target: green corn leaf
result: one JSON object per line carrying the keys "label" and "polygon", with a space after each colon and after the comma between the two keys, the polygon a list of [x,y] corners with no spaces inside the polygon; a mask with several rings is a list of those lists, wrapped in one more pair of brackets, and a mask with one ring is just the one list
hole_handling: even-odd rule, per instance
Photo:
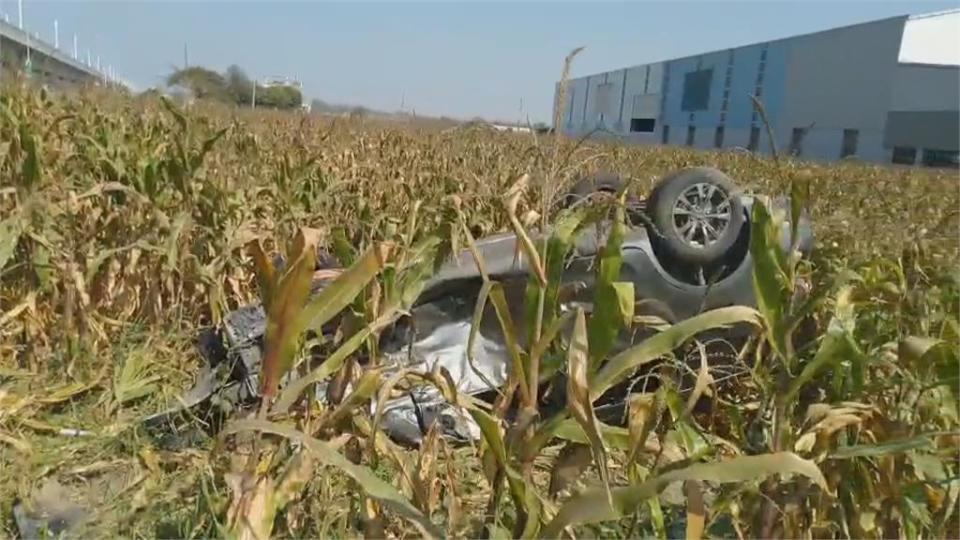
{"label": "green corn leaf", "polygon": [[609,493],[610,484],[609,472],[607,465],[607,454],[593,407],[588,385],[588,372],[589,354],[587,332],[585,316],[582,309],[578,309],[574,324],[574,328],[568,353],[567,408],[571,415],[580,425],[587,436],[594,459],[600,473],[601,481]]}
{"label": "green corn leaf", "polygon": [[161,102],[165,109],[173,115],[181,131],[184,132],[187,130],[187,120],[183,113],[170,99],[165,96],[161,96]]}
{"label": "green corn leaf", "polygon": [[250,244],[249,249],[255,265],[257,278],[259,282],[261,303],[263,304],[265,311],[269,311],[272,299],[276,281],[276,269],[272,261],[268,258],[259,241],[255,241]]}
{"label": "green corn leaf", "polygon": [[511,366],[513,370],[513,374],[520,383],[519,387],[525,400],[528,395],[528,389],[523,383],[526,379],[526,375],[523,352],[516,334],[516,330],[503,287],[499,282],[492,282],[488,296],[494,307],[504,338],[506,347],[511,357]]}
{"label": "green corn leaf", "polygon": [[384,316],[355,333],[321,364],[309,373],[291,382],[284,387],[272,409],[273,414],[283,413],[287,411],[309,385],[325,380],[341,369],[348,358],[361,347],[372,334],[393,322],[400,314],[392,313]]}
{"label": "green corn leaf", "polygon": [[232,422],[223,428],[222,435],[248,431],[255,431],[277,435],[300,443],[315,455],[324,464],[338,468],[352,478],[364,491],[368,496],[394,511],[418,527],[421,533],[427,537],[440,538],[444,536],[443,532],[416,508],[392,486],[379,478],[368,468],[354,464],[328,444],[290,427],[264,420],[246,419]]}
{"label": "green corn leaf", "polygon": [[470,331],[468,338],[466,355],[469,366],[474,373],[479,378],[492,389],[497,389],[497,385],[493,384],[486,376],[476,365],[474,354],[474,350],[476,339],[480,329],[488,297],[491,290],[496,283],[492,281],[484,281],[478,294],[475,305]]}
{"label": "green corn leaf", "polygon": [[733,306],[709,311],[678,323],[635,346],[618,354],[605,363],[590,380],[590,392],[592,396],[599,397],[613,386],[626,379],[641,366],[657,359],[671,352],[695,335],[706,330],[726,327],[739,323],[746,323],[758,327],[762,327],[762,320],[758,312],[752,308],[741,306]]}
{"label": "green corn leaf", "polygon": [[928,448],[933,446],[933,434],[926,434],[910,438],[901,439],[875,444],[844,446],[839,447],[828,455],[829,459],[839,460],[860,457],[874,457],[893,454],[897,454],[919,449]]}
{"label": "green corn leaf", "polygon": [[564,210],[557,218],[548,240],[545,261],[545,267],[547,275],[544,321],[545,326],[549,326],[557,315],[559,299],[559,293],[565,268],[566,257],[572,247],[575,233],[582,225],[588,214],[587,207],[580,206],[575,208]]}
{"label": "green corn leaf", "polygon": [[353,412],[353,411],[367,403],[378,390],[382,381],[382,370],[367,370],[363,374],[352,392],[343,400],[344,401],[324,419],[324,425],[333,425]]}
{"label": "green corn leaf", "polygon": [[648,480],[638,485],[612,489],[612,503],[608,502],[606,493],[599,489],[590,490],[572,498],[560,508],[556,516],[545,528],[543,536],[547,538],[559,538],[564,528],[571,525],[603,522],[617,519],[636,512],[643,501],[655,496],[673,482],[693,480],[721,483],[736,483],[760,480],[775,474],[792,474],[801,475],[811,479],[825,491],[829,491],[826,480],[816,464],[789,452],[737,457],[726,461],[714,463],[701,463],[674,470]]}
{"label": "green corn leaf", "polygon": [[0,271],[4,268],[7,263],[13,256],[22,232],[22,226],[19,215],[14,214],[0,222]]}
{"label": "green corn leaf", "polygon": [[22,185],[30,191],[39,185],[42,172],[41,164],[40,149],[28,123],[23,122],[19,126],[20,144],[25,155],[22,163],[21,172]]}
{"label": "green corn leaf", "polygon": [[[571,418],[565,418],[555,423],[553,427],[549,431],[550,435],[565,440],[585,444],[589,444],[590,439],[588,438],[581,425]],[[628,450],[630,447],[630,436],[627,429],[621,427],[608,425],[601,422],[597,422],[600,432],[606,446],[620,450]]]}
{"label": "green corn leaf", "polygon": [[[941,339],[916,336],[910,336],[901,341],[898,348],[898,355],[903,365],[915,366],[919,372],[934,370],[939,380],[947,381],[956,379],[960,373],[960,357],[957,353],[957,347],[949,342]],[[957,386],[955,382],[951,387],[953,392],[957,392]]]}
{"label": "green corn leaf", "polygon": [[348,306],[355,301],[362,291],[376,276],[384,267],[393,247],[392,243],[387,242],[371,248],[347,270],[307,303],[299,317],[298,328],[305,330],[312,330],[319,333],[324,325]]}
{"label": "green corn leaf", "polygon": [[835,301],[834,315],[829,324],[826,335],[813,359],[803,367],[802,371],[791,383],[784,397],[784,403],[792,403],[804,385],[810,381],[825,367],[829,365],[836,365],[842,360],[862,361],[863,355],[853,337],[853,332],[855,324],[855,312],[852,300],[852,288],[848,286],[841,289]]}
{"label": "green corn leaf", "polygon": [[200,148],[195,155],[191,157],[190,164],[191,171],[195,171],[199,169],[207,155],[212,149],[216,142],[220,139],[229,131],[230,127],[219,129],[215,134],[203,141]]}
{"label": "green corn leaf", "polygon": [[588,327],[589,340],[591,348],[589,354],[591,367],[595,368],[611,351],[618,335],[625,323],[632,322],[632,306],[630,317],[625,319],[621,296],[629,298],[630,306],[634,303],[632,284],[615,285],[619,279],[622,262],[622,244],[625,233],[625,218],[623,201],[617,206],[607,241],[598,253],[599,263],[593,301],[593,310]]}
{"label": "green corn leaf", "polygon": [[265,399],[269,400],[274,396],[281,378],[292,366],[295,357],[299,350],[303,327],[301,322],[302,312],[309,293],[315,266],[315,254],[316,238],[314,234],[302,229],[298,233],[289,255],[293,260],[274,286],[267,312],[267,321],[264,339],[264,355],[262,365],[261,391]]}
{"label": "green corn leaf", "polygon": [[520,535],[523,539],[535,536],[539,527],[541,506],[534,489],[529,489],[508,458],[506,445],[500,425],[491,415],[477,408],[470,408],[469,413],[479,427],[489,452],[494,456],[498,465],[505,473],[512,497],[517,508],[521,510],[525,519],[524,526]]}
{"label": "green corn leaf", "polygon": [[754,202],[751,219],[750,252],[753,262],[753,282],[758,308],[765,321],[768,338],[773,349],[783,358],[787,353],[787,340],[786,323],[789,283],[783,262],[785,258],[780,243],[780,229],[764,204],[758,200]]}

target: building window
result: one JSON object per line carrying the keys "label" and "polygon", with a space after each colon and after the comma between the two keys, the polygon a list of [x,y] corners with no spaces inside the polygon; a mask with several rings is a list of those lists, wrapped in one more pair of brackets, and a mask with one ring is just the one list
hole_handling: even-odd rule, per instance
{"label": "building window", "polygon": [[686,139],[686,146],[693,146],[695,142],[696,127],[692,126],[688,126],[687,134]]}
{"label": "building window", "polygon": [[669,142],[669,127],[668,125],[664,125],[662,129],[662,134],[661,143],[664,144],[668,144]]}
{"label": "building window", "polygon": [[855,155],[857,153],[858,141],[858,137],[859,133],[858,130],[852,129],[844,129],[841,150],[840,159]]}
{"label": "building window", "polygon": [[916,148],[912,147],[897,146],[893,148],[892,163],[898,164],[911,165],[915,164],[917,151]]}
{"label": "building window", "polygon": [[722,148],[724,140],[724,127],[725,126],[721,125],[716,127],[714,142],[714,148]]}
{"label": "building window", "polygon": [[713,69],[706,69],[687,73],[684,78],[684,84],[681,107],[681,110],[685,112],[704,110],[708,109]]}
{"label": "building window", "polygon": [[790,154],[796,156],[802,156],[802,149],[803,139],[806,132],[806,128],[794,128],[791,135]]}
{"label": "building window", "polygon": [[930,167],[949,167],[958,168],[958,157],[960,157],[960,152],[956,151],[923,148],[923,165]]}
{"label": "building window", "polygon": [[748,150],[752,151],[756,151],[759,146],[759,136],[760,134],[759,127],[755,126],[752,126],[750,132],[749,140],[748,145]]}
{"label": "building window", "polygon": [[653,133],[655,130],[655,118],[632,118],[630,124],[630,132],[649,133]]}

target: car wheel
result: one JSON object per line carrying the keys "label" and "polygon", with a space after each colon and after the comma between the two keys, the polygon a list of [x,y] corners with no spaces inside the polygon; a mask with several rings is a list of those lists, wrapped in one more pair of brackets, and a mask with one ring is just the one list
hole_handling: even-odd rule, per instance
{"label": "car wheel", "polygon": [[618,175],[611,173],[598,173],[596,174],[582,177],[575,182],[567,192],[563,200],[563,207],[568,208],[578,205],[598,194],[606,194],[615,195],[624,187],[624,183]]}
{"label": "car wheel", "polygon": [[651,236],[665,255],[678,262],[705,267],[711,266],[721,261],[736,242],[745,221],[743,205],[739,195],[739,190],[729,177],[717,169],[705,167],[696,167],[682,170],[661,179],[648,200],[647,211],[656,230]]}

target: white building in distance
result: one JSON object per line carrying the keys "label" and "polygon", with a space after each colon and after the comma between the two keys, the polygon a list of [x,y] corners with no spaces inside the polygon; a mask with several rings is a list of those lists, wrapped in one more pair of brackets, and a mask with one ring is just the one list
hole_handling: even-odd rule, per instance
{"label": "white building in distance", "polygon": [[836,160],[850,157],[877,163],[956,166],[960,137],[960,9],[914,16],[901,16],[787,38],[595,74],[570,80],[560,126],[553,126],[572,136],[607,136],[637,143],[681,145],[706,149],[737,147],[770,154],[771,146],[763,121],[753,104],[752,95],[763,104],[779,152],[816,160]]}

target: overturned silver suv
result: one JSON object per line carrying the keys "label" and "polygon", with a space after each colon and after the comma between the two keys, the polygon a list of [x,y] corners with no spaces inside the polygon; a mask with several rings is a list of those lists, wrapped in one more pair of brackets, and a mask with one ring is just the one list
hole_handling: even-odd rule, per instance
{"label": "overturned silver suv", "polygon": [[[750,249],[750,215],[756,196],[745,194],[720,170],[700,167],[681,170],[660,180],[648,198],[629,202],[630,225],[621,244],[622,260],[620,280],[632,282],[638,308],[669,325],[713,309],[736,305],[755,306]],[[491,307],[485,310],[470,351],[468,351],[475,307],[482,282],[473,254],[466,250],[440,268],[424,288],[410,311],[380,335],[380,364],[396,369],[410,368],[428,372],[439,366],[447,371],[460,392],[479,397],[492,396],[507,379],[510,358],[502,331]],[[227,389],[238,403],[255,401],[258,397],[262,341],[266,325],[264,310],[256,304],[229,313],[220,327],[203,333],[198,344],[208,363],[195,386],[181,402],[188,407]],[[381,427],[396,441],[415,446],[432,423],[439,422],[446,436],[462,440],[479,438],[479,429],[432,386],[422,386],[385,404]],[[490,277],[502,283],[515,322],[521,320],[525,284],[530,270],[513,234],[500,234],[475,242]],[[564,301],[589,308],[597,252],[605,242],[602,224],[582,230],[564,267],[563,282],[576,283],[578,292]],[[576,205],[595,196],[619,192],[624,186],[616,175],[598,175],[579,181],[568,193],[564,205]],[[784,220],[781,242],[785,250],[809,256],[814,241],[809,220],[804,214],[797,224],[795,245],[791,245],[791,225]],[[657,330],[625,332],[617,346],[626,348]],[[790,214],[787,200],[764,200],[770,211]],[[321,383],[315,395],[322,400],[328,394]],[[319,281],[314,290],[324,287]],[[214,373],[229,373],[225,378]]]}

